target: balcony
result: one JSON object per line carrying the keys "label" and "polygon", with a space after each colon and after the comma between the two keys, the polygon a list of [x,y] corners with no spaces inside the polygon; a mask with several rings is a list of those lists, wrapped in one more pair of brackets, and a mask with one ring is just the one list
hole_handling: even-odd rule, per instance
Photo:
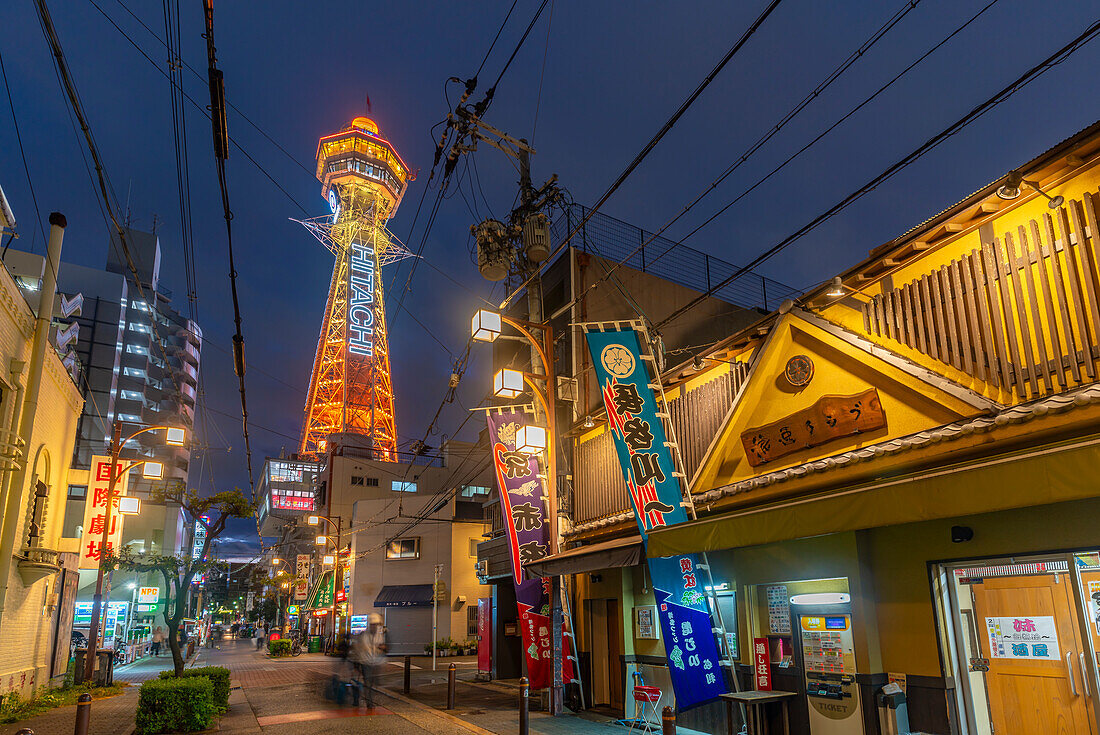
{"label": "balcony", "polygon": [[39,581],[60,571],[59,551],[40,547],[23,547],[18,558],[18,570],[24,585],[28,587]]}

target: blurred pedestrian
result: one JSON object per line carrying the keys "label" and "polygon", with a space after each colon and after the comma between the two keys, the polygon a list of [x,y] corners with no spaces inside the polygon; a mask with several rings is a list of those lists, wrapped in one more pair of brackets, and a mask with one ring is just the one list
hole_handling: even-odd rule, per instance
{"label": "blurred pedestrian", "polygon": [[255,635],[256,649],[259,650],[263,648],[265,637],[265,628],[261,625],[257,625],[255,629]]}
{"label": "blurred pedestrian", "polygon": [[152,644],[151,642],[152,654],[155,657],[159,657],[161,649],[166,637],[164,632],[161,626],[157,626],[154,630],[152,636]]}
{"label": "blurred pedestrian", "polygon": [[377,613],[371,613],[369,617],[369,627],[355,638],[352,647],[351,659],[360,672],[364,682],[364,692],[366,705],[369,709],[374,707],[374,691],[380,670],[383,665],[388,648],[386,633],[381,615]]}

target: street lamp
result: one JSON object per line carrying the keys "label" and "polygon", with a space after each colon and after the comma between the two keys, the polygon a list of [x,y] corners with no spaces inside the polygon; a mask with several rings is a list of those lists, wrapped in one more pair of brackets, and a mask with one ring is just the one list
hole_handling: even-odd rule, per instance
{"label": "street lamp", "polygon": [[[138,460],[131,462],[120,470],[119,455],[123,446],[142,433],[158,430],[165,430],[165,443],[174,446],[182,446],[185,441],[185,432],[181,427],[155,426],[146,427],[132,434],[124,440],[121,439],[122,423],[116,420],[113,429],[110,451],[110,465],[108,489],[102,536],[100,543],[96,589],[93,599],[93,607],[89,638],[87,657],[85,664],[85,679],[89,681],[93,678],[101,624],[103,583],[106,570],[103,560],[109,549],[109,534],[111,527],[111,517],[116,498],[115,489],[118,479],[139,466],[143,466],[143,476],[152,479],[162,479],[164,467],[162,463],[149,460]],[[138,512],[140,505],[135,509],[132,504],[127,504],[127,511]],[[123,513],[120,502],[119,513]]]}
{"label": "street lamp", "polygon": [[[500,336],[503,324],[507,324],[519,332],[532,348],[532,373],[506,368],[497,371],[493,379],[493,395],[511,400],[524,392],[524,383],[538,400],[545,415],[546,427],[524,426],[516,433],[516,450],[530,454],[545,452],[547,486],[547,510],[550,526],[549,554],[556,554],[558,550],[558,523],[556,454],[553,443],[556,439],[555,374],[553,360],[554,336],[550,323],[538,323],[514,319],[502,313],[481,310],[474,315],[471,324],[471,337],[476,341],[493,342]],[[561,576],[553,576],[551,596],[554,664],[550,708],[552,714],[560,713],[562,704],[560,593],[561,589]]]}
{"label": "street lamp", "polygon": [[[339,524],[326,516],[313,514],[306,517],[307,525],[318,526],[323,520],[335,530],[336,536],[335,541],[330,535],[317,535],[315,539],[315,545],[326,548],[328,543],[333,543],[334,551],[338,554],[340,547],[340,539],[341,529]],[[332,645],[335,646],[337,633],[336,596],[339,568],[336,563],[336,555],[325,554],[322,558],[323,566],[332,566],[333,584],[332,602],[330,606],[332,626]]]}
{"label": "street lamp", "polygon": [[335,563],[335,556],[331,554],[323,555],[322,561],[323,565],[328,566],[333,566]]}
{"label": "street lamp", "polygon": [[329,539],[326,535],[318,535],[315,540],[315,544],[319,546],[324,546],[328,543]]}

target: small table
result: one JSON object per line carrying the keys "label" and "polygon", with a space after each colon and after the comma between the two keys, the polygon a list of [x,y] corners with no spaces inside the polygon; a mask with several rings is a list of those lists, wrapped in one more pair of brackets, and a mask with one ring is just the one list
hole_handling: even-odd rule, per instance
{"label": "small table", "polygon": [[750,690],[723,694],[719,697],[726,702],[727,710],[727,722],[729,735],[734,735],[734,726],[733,709],[735,704],[746,704],[747,728],[750,735],[763,735],[768,730],[763,709],[769,704],[779,702],[782,706],[783,735],[789,735],[789,716],[788,699],[797,695],[797,693],[777,690],[769,691]]}

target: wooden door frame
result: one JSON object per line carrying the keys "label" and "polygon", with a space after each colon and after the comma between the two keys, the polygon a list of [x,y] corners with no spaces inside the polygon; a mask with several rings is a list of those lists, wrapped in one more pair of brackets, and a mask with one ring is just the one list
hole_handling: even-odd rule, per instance
{"label": "wooden door frame", "polygon": [[[968,663],[963,660],[961,617],[953,569],[960,567],[991,566],[1049,561],[1066,561],[1068,566],[1066,574],[1070,579],[1077,631],[1082,641],[1087,641],[1091,652],[1091,640],[1083,605],[1084,597],[1073,554],[1098,550],[1094,547],[1042,553],[934,561],[929,561],[930,583],[934,599],[933,608],[937,616],[944,616],[937,627],[937,636],[941,651],[943,671],[952,675],[961,694],[956,696],[956,704],[961,706],[967,727],[959,732],[976,732],[977,722],[970,685]],[[1096,729],[1100,733],[1100,671],[1095,653],[1085,658],[1090,662],[1082,675],[1090,677],[1091,709]],[[939,631],[947,633],[946,641]],[[944,585],[948,594],[942,594]]]}

